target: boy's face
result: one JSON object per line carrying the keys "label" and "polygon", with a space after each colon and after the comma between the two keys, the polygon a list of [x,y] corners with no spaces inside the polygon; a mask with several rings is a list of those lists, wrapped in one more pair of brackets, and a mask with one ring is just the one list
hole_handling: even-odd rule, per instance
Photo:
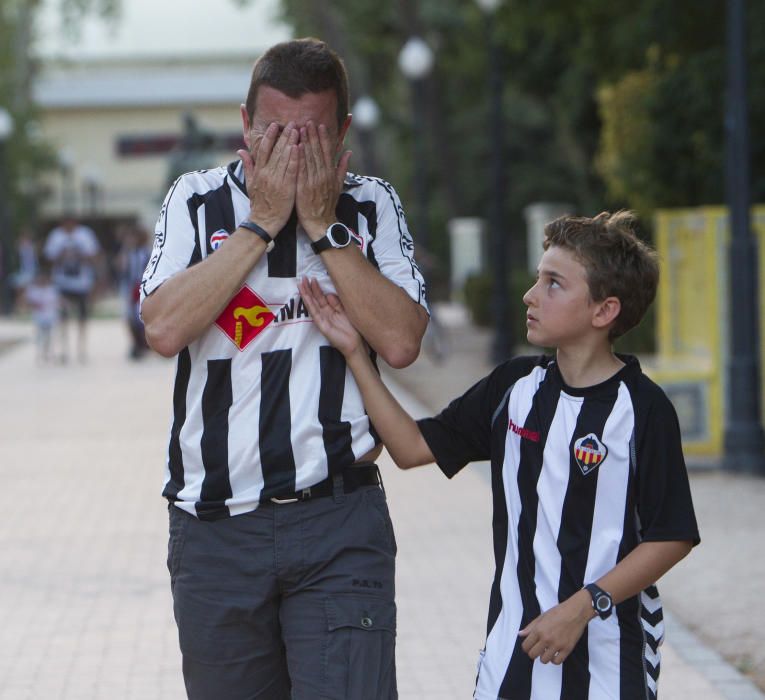
{"label": "boy's face", "polygon": [[572,252],[564,248],[553,246],[545,251],[539,264],[537,282],[524,294],[523,301],[527,307],[527,341],[535,346],[557,348],[575,344],[585,338],[594,331],[593,321],[598,305],[591,299],[585,267],[577,260]]}

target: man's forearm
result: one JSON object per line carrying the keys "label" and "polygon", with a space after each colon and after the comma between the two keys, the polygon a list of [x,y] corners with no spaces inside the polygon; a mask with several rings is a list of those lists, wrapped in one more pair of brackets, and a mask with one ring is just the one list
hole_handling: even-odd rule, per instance
{"label": "man's forearm", "polygon": [[174,275],[143,302],[142,311],[148,345],[162,355],[171,357],[199,337],[217,318],[231,299],[240,289],[253,267],[264,253],[266,245],[261,239],[243,230],[237,230],[217,251],[202,262]]}
{"label": "man's forearm", "polygon": [[322,258],[350,320],[369,344],[391,367],[398,368],[408,366],[418,357],[422,338],[427,326],[428,316],[424,308],[409,297],[405,291],[379,273],[353,245],[343,249],[333,249],[322,253]]}

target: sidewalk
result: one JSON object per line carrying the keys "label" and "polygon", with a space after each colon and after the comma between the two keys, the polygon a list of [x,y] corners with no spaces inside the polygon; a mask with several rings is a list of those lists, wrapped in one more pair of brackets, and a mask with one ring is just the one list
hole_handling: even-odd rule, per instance
{"label": "sidewalk", "polygon": [[[174,363],[153,356],[138,364],[126,361],[127,340],[119,320],[92,323],[90,363],[35,368],[31,343],[22,343],[0,353],[0,464],[5,510],[0,538],[0,594],[4,621],[0,629],[0,700],[180,700],[184,697],[166,568],[166,508],[160,495]],[[491,501],[486,465],[473,466],[450,482],[433,467],[402,473],[385,458],[381,463],[399,547],[397,583],[399,615],[398,649],[399,685],[401,700],[463,700],[471,697],[478,650],[484,641],[486,608],[491,575]],[[669,576],[661,589],[670,612],[660,696],[669,700],[754,700],[763,698],[695,636],[762,678],[765,619],[760,596],[765,569],[757,546],[764,533],[765,481],[704,472],[692,478],[703,544]],[[467,329],[458,319],[451,331],[455,351],[443,366],[435,366],[425,357],[395,376],[400,398],[415,415],[430,413],[484,374],[487,334]],[[30,325],[0,320],[0,348],[7,338],[31,338]]]}

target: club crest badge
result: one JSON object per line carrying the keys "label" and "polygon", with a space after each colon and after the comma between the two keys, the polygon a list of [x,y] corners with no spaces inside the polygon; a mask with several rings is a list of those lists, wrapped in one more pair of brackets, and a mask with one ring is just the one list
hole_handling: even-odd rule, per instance
{"label": "club crest badge", "polygon": [[246,284],[233,298],[215,322],[220,329],[235,345],[241,351],[275,320],[275,316],[263,300],[249,288]]}
{"label": "club crest badge", "polygon": [[210,245],[213,251],[217,250],[224,241],[229,238],[229,233],[224,229],[219,229],[211,235],[210,240]]}
{"label": "club crest badge", "polygon": [[606,459],[608,452],[608,448],[599,439],[595,434],[591,433],[575,441],[573,450],[575,459],[583,474],[587,475],[596,468]]}

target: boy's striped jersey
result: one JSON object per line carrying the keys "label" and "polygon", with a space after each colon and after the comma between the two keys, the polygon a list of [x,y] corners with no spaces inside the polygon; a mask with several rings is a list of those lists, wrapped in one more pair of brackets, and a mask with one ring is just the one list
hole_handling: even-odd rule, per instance
{"label": "boy's striped jersey", "polygon": [[656,697],[663,629],[661,602],[655,585],[618,605],[610,619],[592,619],[571,655],[560,665],[532,661],[522,649],[518,632],[540,615],[607,573],[642,541],[699,541],[675,410],[661,389],[643,374],[635,357],[619,356],[626,364],[614,377],[596,386],[580,389],[566,386],[554,360],[546,356],[517,358],[501,365],[435,417],[418,423],[441,469],[451,478],[470,461],[491,459],[494,509],[493,530],[496,569],[490,596],[486,645],[481,657],[475,697],[479,700],[516,700],[599,699],[644,700]]}

